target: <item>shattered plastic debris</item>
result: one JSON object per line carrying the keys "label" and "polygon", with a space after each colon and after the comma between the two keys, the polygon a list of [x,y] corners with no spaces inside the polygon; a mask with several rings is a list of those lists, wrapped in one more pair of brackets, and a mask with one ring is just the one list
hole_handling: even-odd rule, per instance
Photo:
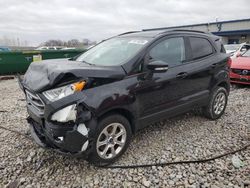
{"label": "shattered plastic debris", "polygon": [[244,166],[243,160],[242,162],[239,157],[235,155],[232,157],[232,163],[235,168],[239,168]]}

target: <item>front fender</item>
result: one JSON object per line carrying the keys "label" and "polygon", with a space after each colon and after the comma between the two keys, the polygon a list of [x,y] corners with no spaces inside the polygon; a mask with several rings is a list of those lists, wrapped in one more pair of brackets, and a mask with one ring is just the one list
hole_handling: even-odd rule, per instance
{"label": "front fender", "polygon": [[77,93],[71,95],[54,102],[50,102],[45,105],[45,111],[44,116],[46,119],[50,119],[51,115],[57,111],[69,105],[74,104],[83,104],[93,115],[97,117],[109,110],[114,108],[121,107],[125,108],[128,110],[133,111],[134,107],[135,97],[133,94],[132,89],[135,84],[132,84],[137,80],[133,79],[125,79],[122,80],[103,85],[96,87],[87,89],[81,92]]}
{"label": "front fender", "polygon": [[98,117],[110,110],[118,108],[123,108],[130,111],[134,111],[134,107],[135,97],[133,93],[133,79],[125,79],[119,81],[89,89],[84,92],[85,97],[81,100],[79,101],[84,103],[87,107],[94,115]]}

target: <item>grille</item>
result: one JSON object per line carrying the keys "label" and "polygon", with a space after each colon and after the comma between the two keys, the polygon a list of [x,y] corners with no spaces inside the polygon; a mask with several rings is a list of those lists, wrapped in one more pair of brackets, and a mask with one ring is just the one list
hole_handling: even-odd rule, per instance
{"label": "grille", "polygon": [[240,75],[250,75],[250,70],[242,69],[232,69],[232,72]]}
{"label": "grille", "polygon": [[32,105],[34,108],[38,110],[40,114],[43,114],[44,112],[44,106],[45,106],[43,102],[40,97],[36,94],[29,92],[31,91],[26,90],[26,94],[27,100],[28,105]]}

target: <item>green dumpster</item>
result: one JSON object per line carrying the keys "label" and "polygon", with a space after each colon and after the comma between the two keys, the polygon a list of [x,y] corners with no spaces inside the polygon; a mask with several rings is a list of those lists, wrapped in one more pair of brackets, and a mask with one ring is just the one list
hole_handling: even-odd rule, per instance
{"label": "green dumpster", "polygon": [[65,58],[69,58],[74,57],[84,52],[86,50],[59,50],[43,51],[39,51],[33,50],[35,51],[24,51],[4,52],[0,52],[0,75],[8,74],[21,73],[25,72],[29,66],[31,62],[36,61],[50,59]]}

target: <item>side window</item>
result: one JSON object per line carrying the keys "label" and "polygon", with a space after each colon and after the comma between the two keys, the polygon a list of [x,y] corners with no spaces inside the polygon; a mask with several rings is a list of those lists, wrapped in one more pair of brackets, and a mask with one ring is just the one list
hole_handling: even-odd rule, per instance
{"label": "side window", "polygon": [[181,37],[178,37],[174,38],[170,38],[163,41],[158,44],[151,49],[149,53],[150,59],[156,60],[160,60],[164,62],[168,63],[169,67],[173,67],[181,64],[185,59],[185,50],[184,39]]}
{"label": "side window", "polygon": [[213,52],[213,48],[209,41],[207,39],[203,38],[194,37],[190,37],[190,43],[192,51],[193,57],[193,59],[198,59],[204,57],[205,57],[212,54]]}

